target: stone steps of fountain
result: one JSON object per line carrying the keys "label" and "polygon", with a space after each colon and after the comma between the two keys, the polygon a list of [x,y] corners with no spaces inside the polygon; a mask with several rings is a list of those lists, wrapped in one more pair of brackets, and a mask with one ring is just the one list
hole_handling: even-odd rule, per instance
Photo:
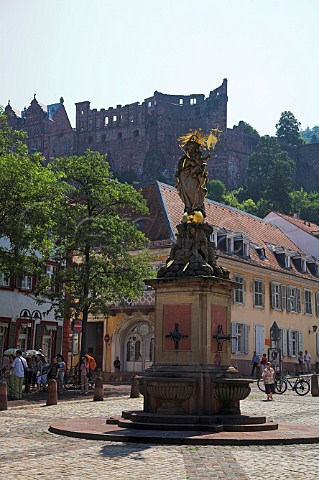
{"label": "stone steps of fountain", "polygon": [[278,424],[270,422],[267,422],[259,424],[208,424],[174,423],[150,423],[138,422],[134,420],[122,419],[118,419],[118,427],[129,429],[148,430],[183,431],[204,432],[214,433],[225,432],[248,432],[265,431],[278,430]]}
{"label": "stone steps of fountain", "polygon": [[205,425],[220,424],[229,425],[227,424],[236,425],[241,425],[262,424],[266,423],[266,416],[232,415],[214,415],[210,416],[186,415],[160,415],[139,411],[122,411],[122,419],[131,420],[138,423],[165,424],[178,424]]}

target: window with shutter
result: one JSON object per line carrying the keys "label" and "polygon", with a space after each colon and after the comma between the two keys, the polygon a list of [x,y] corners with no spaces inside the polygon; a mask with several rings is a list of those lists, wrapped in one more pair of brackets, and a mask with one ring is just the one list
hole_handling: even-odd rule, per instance
{"label": "window with shutter", "polygon": [[231,325],[231,335],[233,338],[231,340],[231,351],[234,355],[236,353],[237,349],[237,341],[236,334],[237,332],[236,325],[237,324],[233,323]]}
{"label": "window with shutter", "polygon": [[316,302],[316,315],[319,316],[319,292],[316,292],[315,296]]}
{"label": "window with shutter", "polygon": [[263,300],[264,295],[263,282],[260,280],[256,279],[253,283],[254,293],[254,306],[257,307],[263,307],[264,303],[264,298]]}
{"label": "window with shutter", "polygon": [[299,331],[297,332],[298,340],[298,348],[297,353],[298,355],[299,351],[302,351],[303,353],[303,336],[301,331]]}
{"label": "window with shutter", "polygon": [[289,329],[288,332],[288,354],[291,358],[293,355],[293,351],[292,334],[292,330]]}
{"label": "window with shutter", "polygon": [[281,285],[281,309],[284,310],[286,309],[286,295],[287,295],[286,293],[287,289],[286,285]]}
{"label": "window with shutter", "polygon": [[304,313],[307,314],[312,314],[312,291],[310,290],[305,289],[304,292]]}
{"label": "window with shutter", "polygon": [[287,356],[287,330],[285,329],[281,329],[281,343],[282,357]]}
{"label": "window with shutter", "polygon": [[232,336],[236,337],[237,338],[233,339],[232,346],[232,353],[239,354],[248,354],[248,347],[249,347],[248,343],[249,339],[249,325],[242,323],[238,323],[236,322],[232,324]]}
{"label": "window with shutter", "polygon": [[242,353],[248,354],[249,350],[249,325],[245,324],[247,325],[244,325],[244,352]]}
{"label": "window with shutter", "polygon": [[236,274],[234,276],[234,281],[240,284],[241,284],[240,287],[235,288],[234,293],[234,301],[235,303],[244,304],[244,277],[240,275]]}
{"label": "window with shutter", "polygon": [[279,310],[281,309],[281,288],[280,284],[273,282],[271,282],[271,302],[272,308]]}
{"label": "window with shutter", "polygon": [[296,330],[289,329],[288,332],[288,355],[291,357],[297,357],[298,354],[301,349],[302,351],[302,334],[300,331]]}
{"label": "window with shutter", "polygon": [[265,344],[264,325],[255,325],[255,341],[254,350],[256,351],[257,355],[262,355],[264,352]]}

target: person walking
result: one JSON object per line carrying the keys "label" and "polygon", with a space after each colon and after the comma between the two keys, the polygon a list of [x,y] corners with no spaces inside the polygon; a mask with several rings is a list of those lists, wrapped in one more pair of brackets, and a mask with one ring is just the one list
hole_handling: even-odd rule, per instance
{"label": "person walking", "polygon": [[121,363],[118,356],[116,356],[116,358],[113,363],[115,375],[115,381],[119,381],[120,379],[120,375]]}
{"label": "person walking", "polygon": [[64,389],[64,379],[66,367],[66,365],[64,361],[64,357],[61,355],[57,355],[57,376],[58,388],[58,392],[61,393]]}
{"label": "person walking", "polygon": [[311,356],[308,352],[309,351],[305,350],[304,359],[304,363],[305,371],[306,373],[310,373]]}
{"label": "person walking", "polygon": [[86,357],[82,357],[80,365],[81,381],[81,394],[83,394],[87,395],[88,393],[88,384],[89,368],[89,364]]}
{"label": "person walking", "polygon": [[298,361],[299,373],[303,373],[304,368],[304,364],[303,362],[304,360],[303,353],[304,352],[300,351],[297,358]]}
{"label": "person walking", "polygon": [[27,371],[27,364],[26,360],[22,357],[22,353],[21,349],[16,351],[16,356],[11,364],[11,368],[13,372],[13,387],[14,385],[13,397],[17,400],[22,399],[22,392],[23,384],[25,376],[25,372]]}
{"label": "person walking", "polygon": [[275,392],[275,372],[271,365],[272,364],[268,361],[266,364],[266,368],[265,368],[263,373],[262,376],[264,383],[267,396],[267,401],[272,401],[274,400],[272,396]]}
{"label": "person walking", "polygon": [[260,360],[258,354],[257,356],[256,352],[255,350],[251,361],[252,363],[252,371],[251,376],[254,377],[254,373],[256,369],[256,368],[259,364]]}

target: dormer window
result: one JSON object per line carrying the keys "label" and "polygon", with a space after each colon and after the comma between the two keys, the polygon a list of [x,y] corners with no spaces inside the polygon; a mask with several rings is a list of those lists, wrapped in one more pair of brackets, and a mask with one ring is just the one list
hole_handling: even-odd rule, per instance
{"label": "dormer window", "polygon": [[214,243],[216,248],[217,248],[218,236],[218,232],[214,230],[212,234],[210,236],[210,241]]}
{"label": "dormer window", "polygon": [[290,255],[288,255],[286,254],[284,258],[285,264],[285,268],[290,269],[291,267],[291,259]]}
{"label": "dormer window", "polygon": [[243,232],[239,232],[235,234],[234,235],[234,241],[233,239],[234,245],[234,250],[233,250],[236,255],[244,257],[249,257],[249,242],[250,242],[249,238],[244,235]]}
{"label": "dormer window", "polygon": [[302,258],[301,261],[301,271],[304,273],[308,272],[307,271],[307,264],[306,259]]}
{"label": "dormer window", "polygon": [[226,241],[226,249],[227,253],[233,253],[234,251],[234,241],[233,237],[231,237],[227,236]]}
{"label": "dormer window", "polygon": [[190,101],[190,105],[196,105],[196,98],[191,98]]}

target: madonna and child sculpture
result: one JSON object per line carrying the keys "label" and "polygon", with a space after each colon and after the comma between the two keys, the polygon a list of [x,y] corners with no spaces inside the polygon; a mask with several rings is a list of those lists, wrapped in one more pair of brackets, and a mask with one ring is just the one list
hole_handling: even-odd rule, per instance
{"label": "madonna and child sculpture", "polygon": [[203,134],[201,130],[193,130],[178,139],[183,152],[178,164],[176,175],[177,181],[176,186],[178,193],[184,204],[184,211],[182,222],[176,227],[178,232],[176,242],[173,246],[165,266],[158,271],[158,278],[194,276],[214,276],[229,279],[229,272],[216,264],[217,259],[215,245],[210,239],[213,229],[205,220],[206,215],[204,202],[207,194],[206,186],[208,175],[206,168],[209,155],[203,156],[203,149],[213,149],[217,143],[219,130],[215,128],[208,136]]}

